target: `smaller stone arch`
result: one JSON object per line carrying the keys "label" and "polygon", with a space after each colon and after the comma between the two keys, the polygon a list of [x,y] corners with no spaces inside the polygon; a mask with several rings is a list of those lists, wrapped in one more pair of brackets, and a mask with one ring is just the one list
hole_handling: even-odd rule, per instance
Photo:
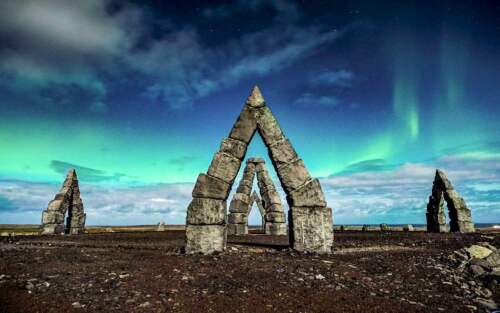
{"label": "smaller stone arch", "polygon": [[[275,186],[266,168],[264,159],[260,158],[249,158],[246,163],[242,179],[230,204],[228,219],[228,235],[239,235],[248,234],[248,217],[254,201],[256,202],[262,217],[265,233],[272,235],[286,235],[287,231],[285,215],[281,202],[280,197],[276,190]],[[253,179],[256,175],[257,178],[261,199],[254,190],[252,194]]]}
{"label": "smaller stone arch", "polygon": [[[86,216],[80,194],[77,175],[75,169],[70,169],[60,190],[52,201],[49,202],[47,209],[42,212],[42,217],[41,234],[77,234],[84,231]],[[66,217],[66,225],[65,222],[65,215]]]}
{"label": "smaller stone arch", "polygon": [[[427,207],[426,220],[427,218],[427,232],[446,232],[448,231],[466,233],[474,232],[475,230],[472,220],[471,211],[467,206],[464,200],[455,189],[443,171],[437,168],[436,172],[431,195]],[[447,204],[449,217],[449,229],[446,220],[444,205],[445,200]]]}

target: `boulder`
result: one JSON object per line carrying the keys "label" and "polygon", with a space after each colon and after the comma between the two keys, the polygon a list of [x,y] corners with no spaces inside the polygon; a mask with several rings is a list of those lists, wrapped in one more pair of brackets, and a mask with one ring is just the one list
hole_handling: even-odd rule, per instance
{"label": "boulder", "polygon": [[308,182],[299,188],[290,192],[287,198],[291,206],[309,207],[322,206],[326,206],[326,201],[318,179],[313,179]]}
{"label": "boulder", "polygon": [[307,182],[311,180],[311,178],[302,160],[299,159],[291,163],[285,165],[278,169],[277,170],[278,176],[285,191],[288,194],[297,189],[303,185]]}
{"label": "boulder", "polygon": [[324,254],[327,253],[331,253],[331,249],[333,244],[333,235],[332,210],[327,207],[292,207],[289,212],[290,231],[291,229],[290,238],[291,244],[294,249],[301,252],[311,252]]}
{"label": "boulder", "polygon": [[224,181],[206,174],[202,173],[199,175],[192,193],[193,198],[210,198],[217,199],[226,200],[230,191],[231,185]]}
{"label": "boulder", "polygon": [[241,160],[229,154],[223,152],[219,152],[215,154],[215,155],[207,172],[207,174],[213,177],[218,178],[231,185],[234,181],[240,168]]}
{"label": "boulder", "polygon": [[241,160],[243,159],[246,153],[247,148],[247,144],[245,142],[235,139],[229,138],[225,138],[222,142],[219,151],[230,155]]}
{"label": "boulder", "polygon": [[470,258],[474,258],[483,259],[489,256],[493,251],[484,247],[477,245],[473,245],[465,249]]}

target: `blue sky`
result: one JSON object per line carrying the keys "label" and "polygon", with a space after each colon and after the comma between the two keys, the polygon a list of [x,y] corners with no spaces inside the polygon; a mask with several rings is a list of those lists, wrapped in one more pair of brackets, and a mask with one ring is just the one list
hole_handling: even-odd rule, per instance
{"label": "blue sky", "polygon": [[[435,169],[439,167],[447,173],[472,210],[476,222],[500,222],[500,128],[497,121],[500,111],[500,42],[500,6],[496,1],[466,2],[394,1],[353,1],[348,3],[273,1],[258,0],[226,2],[158,1],[95,1],[29,0],[0,3],[0,223],[39,223],[41,212],[58,189],[68,168],[77,168],[89,224],[124,224],[155,223],[162,219],[169,223],[183,223],[196,175],[206,170],[221,141],[227,135],[253,85],[257,83],[286,134],[314,177],[319,177],[337,223],[423,223]],[[261,140],[256,136],[247,155],[268,157]],[[251,222],[259,221],[257,214],[252,214]]]}

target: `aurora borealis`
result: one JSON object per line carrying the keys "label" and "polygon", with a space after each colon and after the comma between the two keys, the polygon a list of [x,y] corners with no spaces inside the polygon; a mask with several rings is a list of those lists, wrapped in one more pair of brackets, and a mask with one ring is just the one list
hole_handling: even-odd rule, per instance
{"label": "aurora borealis", "polygon": [[[89,224],[124,224],[157,223],[162,217],[168,223],[182,223],[192,187],[198,173],[206,171],[214,152],[233,124],[254,84],[258,84],[275,116],[313,176],[320,177],[336,223],[422,223],[435,167],[442,168],[468,203],[476,222],[500,222],[500,47],[500,4],[494,1],[435,2],[419,1],[353,1],[348,3],[273,1],[260,0],[227,2],[155,1],[116,2],[107,0],[68,1],[58,0],[1,1],[0,6],[0,223],[39,223],[41,211],[53,196],[69,167],[77,168]],[[268,156],[258,135],[250,146],[247,156]]]}

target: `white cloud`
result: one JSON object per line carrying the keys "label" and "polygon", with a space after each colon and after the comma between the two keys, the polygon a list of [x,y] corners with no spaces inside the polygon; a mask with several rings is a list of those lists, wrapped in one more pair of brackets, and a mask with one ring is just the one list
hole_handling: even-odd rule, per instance
{"label": "white cloud", "polygon": [[326,71],[318,74],[312,75],[309,79],[311,84],[316,85],[322,85],[333,86],[346,87],[350,86],[352,80],[354,76],[351,71],[344,69],[334,71]]}
{"label": "white cloud", "polygon": [[301,107],[333,107],[337,106],[340,102],[338,98],[334,96],[330,96],[318,95],[311,93],[303,93],[299,98],[294,101],[294,104]]}

